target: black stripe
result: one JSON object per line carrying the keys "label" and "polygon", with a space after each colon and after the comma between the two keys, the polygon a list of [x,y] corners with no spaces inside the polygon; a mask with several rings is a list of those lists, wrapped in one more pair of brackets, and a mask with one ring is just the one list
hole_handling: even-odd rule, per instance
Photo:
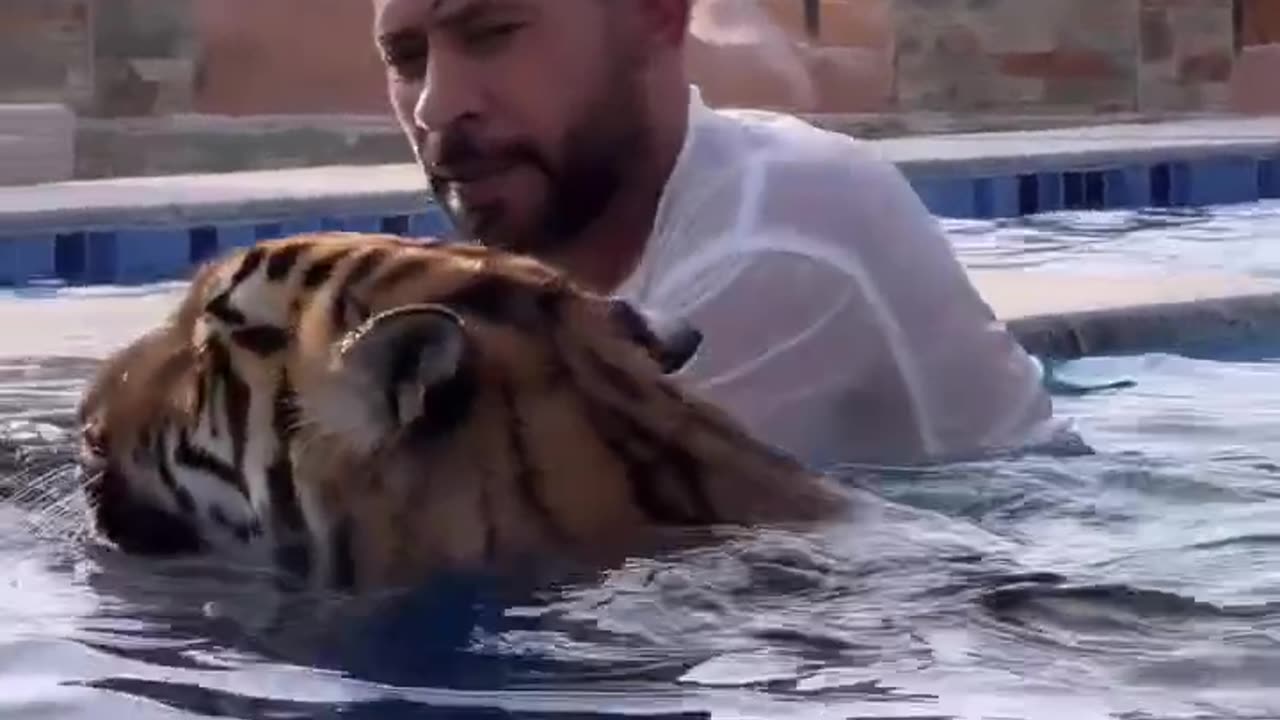
{"label": "black stripe", "polygon": [[292,466],[287,457],[282,452],[267,469],[267,481],[273,519],[273,536],[276,542],[275,559],[278,566],[285,571],[304,577],[310,574],[312,567],[312,559],[309,539],[305,532],[305,524],[295,490]]}
{"label": "black stripe", "polygon": [[288,346],[290,338],[287,330],[267,325],[255,325],[236,329],[231,332],[231,340],[237,345],[261,357],[268,357],[283,350]]}
{"label": "black stripe", "polygon": [[666,449],[664,460],[675,475],[671,480],[678,480],[680,486],[687,494],[686,499],[691,505],[687,520],[692,523],[713,524],[720,521],[719,515],[716,511],[706,491],[706,486],[702,465],[696,460],[688,449],[671,443]]}
{"label": "black stripe", "polygon": [[216,420],[216,414],[212,410],[212,405],[209,401],[210,387],[206,378],[197,377],[194,383],[194,399],[193,416],[197,418],[203,417],[205,423],[209,428],[211,436],[217,437],[218,431]]}
{"label": "black stripe", "polygon": [[557,294],[557,289],[540,287],[532,289],[510,278],[498,276],[487,276],[461,287],[435,300],[439,304],[461,311],[473,313],[495,324],[501,324],[527,331],[541,330],[548,325],[549,319],[544,312],[544,308],[555,307],[557,300],[549,296]]}
{"label": "black stripe", "polygon": [[216,296],[206,304],[204,311],[208,314],[228,325],[243,325],[247,320],[245,315],[231,306],[229,300],[230,290]]}
{"label": "black stripe", "polygon": [[246,253],[243,258],[240,265],[232,276],[230,281],[230,285],[228,291],[233,290],[258,268],[262,261],[266,251],[262,248],[254,248]]}
{"label": "black stripe", "polygon": [[276,456],[267,470],[268,489],[274,515],[282,527],[292,532],[305,531],[306,526],[294,483],[293,469],[290,454],[290,440],[295,429],[296,409],[295,395],[287,374],[282,373],[273,402],[272,430],[276,441]]}
{"label": "black stripe", "polygon": [[353,523],[349,517],[344,517],[333,526],[330,535],[332,584],[338,589],[347,590],[354,588],[356,571],[353,550]]}
{"label": "black stripe", "polygon": [[431,263],[427,257],[410,257],[396,256],[394,266],[383,274],[379,276],[372,286],[372,291],[378,292],[392,287],[411,277],[424,277],[430,272]]}
{"label": "black stripe", "polygon": [[247,495],[247,490],[242,477],[235,467],[202,448],[192,445],[186,431],[182,429],[179,433],[178,443],[174,453],[174,461],[184,466],[209,474],[230,485],[243,495]]}
{"label": "black stripe", "polygon": [[344,332],[347,328],[347,313],[354,303],[354,287],[366,279],[377,269],[388,254],[387,250],[380,248],[376,248],[368,251],[359,258],[343,280],[341,285],[335,292],[332,297],[330,309],[330,320],[332,328],[339,333]]}
{"label": "black stripe", "polygon": [[194,499],[188,490],[178,485],[169,461],[169,455],[162,435],[158,435],[153,447],[153,451],[158,473],[160,475],[162,484],[171,492],[180,510],[187,515],[193,515],[196,510]]}
{"label": "black stripe", "polygon": [[310,246],[299,243],[293,243],[274,249],[267,258],[266,271],[266,278],[271,281],[278,281],[284,278],[296,264],[302,252]]}
{"label": "black stripe", "polygon": [[267,469],[267,486],[273,521],[273,534],[278,543],[275,554],[276,562],[283,570],[305,577],[312,571],[311,546],[304,515],[298,497],[290,454],[290,439],[295,429],[296,399],[287,373],[282,373],[273,400],[272,430],[276,440],[276,455]]}
{"label": "black stripe", "polygon": [[209,314],[230,325],[240,325],[247,321],[245,315],[230,305],[230,296],[238,286],[246,280],[261,265],[265,252],[263,248],[255,248],[245,254],[241,261],[240,265],[233,274],[227,288],[209,301],[206,305],[204,311]]}
{"label": "black stripe", "polygon": [[373,248],[364,253],[354,264],[351,270],[345,277],[339,291],[343,294],[350,292],[354,286],[364,281],[379,268],[389,255],[390,251],[384,248]]}
{"label": "black stripe", "polygon": [[593,350],[587,348],[584,353],[587,360],[593,369],[605,383],[629,401],[636,402],[643,400],[645,396],[644,388],[637,379],[629,373],[606,360]]}
{"label": "black stripe", "polygon": [[353,250],[348,248],[336,252],[317,261],[307,268],[303,277],[303,288],[310,290],[319,286],[330,278],[337,263],[350,255]]}
{"label": "black stripe", "polygon": [[494,320],[500,319],[502,311],[514,293],[522,291],[519,287],[503,278],[485,277],[456,289],[437,300],[438,304],[465,309]]}
{"label": "black stripe", "polygon": [[221,342],[211,339],[206,346],[209,357],[208,371],[212,379],[221,384],[228,433],[231,439],[233,451],[232,465],[238,469],[243,468],[250,407],[250,388],[237,374],[231,364],[229,352]]}
{"label": "black stripe", "polygon": [[[684,525],[710,522],[714,515],[705,499],[705,489],[701,487],[702,479],[700,475],[683,472],[678,476],[691,497],[687,505],[692,505],[694,509],[706,513],[701,517],[664,499],[661,489],[663,482],[659,443],[653,434],[623,412],[618,412],[585,398],[594,425],[603,440],[613,453],[626,468],[626,477],[631,489],[633,501],[652,522],[665,525]],[[669,445],[665,449],[667,453],[680,452],[679,448]],[[641,450],[647,448],[648,458],[639,457]]]}
{"label": "black stripe", "polygon": [[769,462],[782,467],[786,471],[803,471],[803,467],[796,458],[774,445],[765,442],[749,434],[739,427],[710,415],[698,412],[693,409],[689,400],[682,395],[676,385],[661,377],[654,385],[664,396],[681,407],[689,421],[696,424],[698,430],[704,431],[732,448],[741,448],[741,452],[749,452],[759,462]]}
{"label": "black stripe", "polygon": [[502,397],[508,417],[508,432],[514,470],[514,479],[521,497],[539,519],[547,534],[559,542],[568,542],[570,538],[557,521],[540,492],[541,479],[539,469],[531,462],[528,448],[525,439],[525,429],[513,393],[509,387],[503,386]]}
{"label": "black stripe", "polygon": [[291,379],[287,371],[282,370],[280,380],[273,400],[274,426],[281,443],[286,443],[292,439],[296,431],[300,412],[297,401],[297,394],[292,386]]}

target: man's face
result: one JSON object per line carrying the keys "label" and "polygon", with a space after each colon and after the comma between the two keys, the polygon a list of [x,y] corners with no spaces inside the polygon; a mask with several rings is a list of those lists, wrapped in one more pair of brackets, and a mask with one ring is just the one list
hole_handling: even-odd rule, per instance
{"label": "man's face", "polygon": [[640,53],[632,0],[377,0],[375,34],[388,69],[390,95],[396,113],[424,167],[432,191],[466,233],[490,244],[536,253],[563,250],[612,200],[627,164],[644,153],[644,106],[639,84]]}

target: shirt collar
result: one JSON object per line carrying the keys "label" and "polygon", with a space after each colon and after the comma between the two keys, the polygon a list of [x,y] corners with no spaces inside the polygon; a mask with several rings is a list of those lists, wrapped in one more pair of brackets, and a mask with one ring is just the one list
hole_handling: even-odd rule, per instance
{"label": "shirt collar", "polygon": [[698,85],[690,84],[686,127],[677,159],[661,193],[654,220],[650,240],[656,239],[667,222],[671,204],[674,203],[684,184],[683,179],[689,173],[699,128],[713,112],[704,102]]}

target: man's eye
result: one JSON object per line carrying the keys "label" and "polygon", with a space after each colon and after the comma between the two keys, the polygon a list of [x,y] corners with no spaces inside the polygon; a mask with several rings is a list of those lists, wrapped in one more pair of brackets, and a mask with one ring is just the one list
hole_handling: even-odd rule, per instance
{"label": "man's eye", "polygon": [[425,74],[428,55],[426,45],[406,47],[384,50],[383,57],[384,63],[390,68],[398,79],[411,80],[421,79]]}

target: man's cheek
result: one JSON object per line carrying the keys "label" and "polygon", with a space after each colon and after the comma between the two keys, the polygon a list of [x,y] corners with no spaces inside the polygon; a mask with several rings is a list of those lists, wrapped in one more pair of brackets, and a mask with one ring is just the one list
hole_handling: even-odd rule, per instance
{"label": "man's cheek", "polygon": [[387,79],[388,95],[397,119],[406,129],[414,125],[415,107],[422,93],[422,86],[416,83],[410,84],[398,81],[389,74]]}

